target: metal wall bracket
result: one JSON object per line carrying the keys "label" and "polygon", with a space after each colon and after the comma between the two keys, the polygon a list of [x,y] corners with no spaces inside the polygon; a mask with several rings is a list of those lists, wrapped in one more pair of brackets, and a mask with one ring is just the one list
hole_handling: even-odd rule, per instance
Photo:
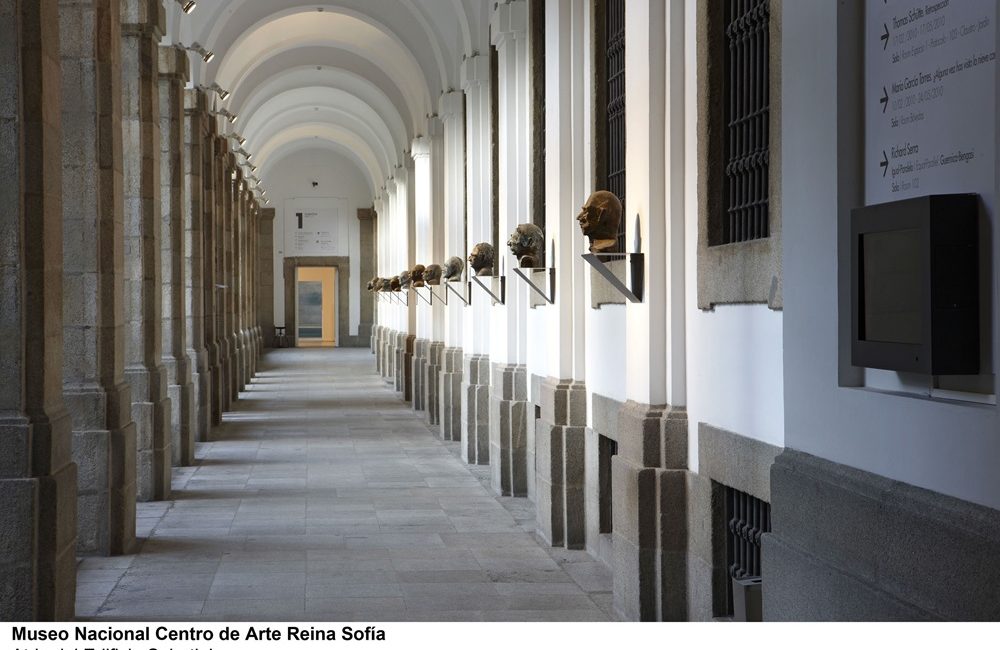
{"label": "metal wall bracket", "polygon": [[408,292],[402,291],[394,291],[390,293],[396,301],[403,306],[408,306]]}
{"label": "metal wall bracket", "polygon": [[428,287],[413,287],[412,289],[415,294],[425,302],[429,305],[432,305],[433,295],[432,291],[427,290],[427,297],[421,289],[428,289]]}
{"label": "metal wall bracket", "polygon": [[[478,276],[474,275],[470,277],[477,284],[490,296],[494,304],[505,305],[506,285],[506,279],[503,275],[499,277],[500,283],[500,293],[499,297],[493,290],[492,287],[486,285]],[[495,276],[483,276],[488,277],[492,280]]]}
{"label": "metal wall bracket", "polygon": [[548,278],[548,288],[542,288],[535,284],[534,280],[519,267],[514,267],[512,270],[549,304],[555,304],[556,277],[554,268],[542,269],[526,269],[530,272],[539,271],[545,271]]}
{"label": "metal wall bracket", "polygon": [[[468,284],[462,283],[466,288],[466,292],[462,293],[455,289],[453,285],[460,284],[460,282],[451,282],[449,281],[444,283],[446,288],[445,293],[450,291],[459,298],[465,306],[469,305],[471,297],[468,292]],[[447,305],[447,300],[444,301]]]}
{"label": "metal wall bracket", "polygon": [[[581,256],[589,264],[611,285],[628,300],[633,303],[642,303],[644,286],[644,253],[601,253],[597,254],[588,253]],[[625,285],[605,264],[605,260],[622,258],[627,257],[630,263],[631,288]]]}
{"label": "metal wall bracket", "polygon": [[[437,302],[446,305],[448,304],[447,288],[441,289],[439,285],[431,285],[429,284],[425,286],[430,290],[432,302]],[[436,292],[435,287],[439,287]]]}

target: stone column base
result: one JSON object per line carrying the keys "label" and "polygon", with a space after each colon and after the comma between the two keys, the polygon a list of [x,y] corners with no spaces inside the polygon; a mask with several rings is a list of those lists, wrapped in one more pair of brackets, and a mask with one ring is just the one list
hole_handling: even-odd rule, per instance
{"label": "stone column base", "polygon": [[137,500],[142,502],[167,500],[171,492],[171,462],[172,456],[171,433],[171,401],[166,395],[166,374],[162,366],[151,369],[143,367],[125,369],[125,376],[131,387],[132,401],[131,414],[136,427],[137,442],[136,481]]}
{"label": "stone column base", "polygon": [[463,353],[462,348],[443,348],[441,352],[441,370],[439,374],[439,388],[438,392],[440,415],[440,432],[442,439],[449,441],[460,441],[462,437],[462,381],[464,376],[463,367]]}
{"label": "stone column base", "polygon": [[491,481],[494,492],[502,496],[527,496],[527,422],[529,409],[526,365],[492,364],[489,428],[491,467]]}
{"label": "stone column base", "polygon": [[413,370],[413,364],[414,348],[416,339],[415,335],[404,335],[403,376],[403,399],[407,402],[412,402],[414,393],[413,388],[413,381],[414,377]]}
{"label": "stone column base", "polygon": [[[129,386],[124,383],[109,392],[101,390],[84,392],[64,391],[64,403],[68,411],[73,413],[80,429],[73,432],[72,457],[77,466],[77,513],[76,552],[81,555],[119,555],[133,552],[136,544],[135,524],[136,492],[136,428],[131,419],[131,400]],[[88,427],[124,423],[122,427],[108,430]]]}
{"label": "stone column base", "polygon": [[776,459],[771,470],[772,532],[763,536],[764,621],[997,621],[1000,617],[997,587],[1000,582],[1000,511],[906,484],[786,448]]}
{"label": "stone column base", "polygon": [[402,332],[395,332],[393,344],[393,376],[395,391],[401,394],[405,394],[406,356],[406,334]]}
{"label": "stone column base", "polygon": [[[611,458],[613,574],[613,604],[618,615],[625,620],[688,620],[688,527],[690,499],[694,477],[687,470],[687,415],[684,409],[647,405],[629,401],[622,408],[618,417],[618,454]],[[711,506],[699,510],[698,515],[711,521]]]}
{"label": "stone column base", "polygon": [[425,400],[426,396],[424,384],[426,367],[428,359],[428,349],[430,341],[426,339],[422,339],[416,338],[413,344],[413,353],[410,370],[411,375],[412,407],[414,411],[422,411],[426,410]]}
{"label": "stone column base", "polygon": [[190,379],[189,361],[186,355],[182,358],[167,356],[163,358],[167,379],[167,395],[171,404],[170,420],[171,426],[171,462],[173,466],[190,466],[194,464],[194,386]]}
{"label": "stone column base", "polygon": [[241,333],[243,344],[243,373],[241,377],[240,388],[241,392],[250,383],[254,373],[255,360],[256,356],[256,347],[251,333],[249,329],[245,329]]}
{"label": "stone column base", "polygon": [[[2,533],[4,551],[0,567],[0,621],[67,621],[75,619],[76,565],[76,509],[77,469],[75,463],[69,462],[55,473],[36,477],[0,479],[0,529]],[[40,423],[33,424],[22,418],[11,418],[0,421],[0,439],[7,441],[28,441],[34,435],[69,440],[70,419],[64,415],[44,425]]]}
{"label": "stone column base", "polygon": [[428,344],[428,355],[422,383],[424,394],[424,402],[426,410],[426,420],[429,425],[438,425],[440,421],[439,379],[441,366],[441,358],[444,347],[444,343],[435,341]]}
{"label": "stone column base", "polygon": [[[209,392],[210,423],[212,427],[221,425],[224,410],[225,376],[221,350],[217,342],[209,344],[207,348],[209,368],[208,388]],[[210,426],[206,431],[206,436],[211,430]]]}
{"label": "stone column base", "polygon": [[194,392],[195,430],[194,434],[196,442],[207,442],[212,425],[211,414],[211,383],[212,379],[207,349],[196,352],[192,351],[189,353],[194,371],[192,375],[192,382],[194,386]]}
{"label": "stone column base", "polygon": [[[232,399],[232,392],[231,388],[233,380],[233,361],[232,342],[228,339],[224,338],[219,340],[219,350],[221,371],[220,396],[221,401],[220,408],[220,413],[224,413],[230,410]],[[219,421],[221,424],[221,416]]]}
{"label": "stone column base", "polygon": [[542,417],[535,422],[536,506],[536,534],[549,545],[581,550],[585,545],[585,455],[586,389],[584,384],[570,380],[562,381],[547,379],[541,383],[539,394]]}
{"label": "stone column base", "polygon": [[464,356],[463,379],[461,386],[463,397],[461,407],[461,427],[462,457],[464,461],[471,464],[488,465],[490,461],[489,452],[489,438],[490,368],[489,355],[477,355]]}

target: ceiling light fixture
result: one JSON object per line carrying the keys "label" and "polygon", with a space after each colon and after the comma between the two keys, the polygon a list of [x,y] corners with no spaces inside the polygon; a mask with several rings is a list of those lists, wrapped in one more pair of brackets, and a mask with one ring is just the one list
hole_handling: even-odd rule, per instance
{"label": "ceiling light fixture", "polygon": [[194,11],[197,6],[196,0],[176,0],[177,4],[180,5],[184,14],[190,14]]}
{"label": "ceiling light fixture", "polygon": [[218,110],[217,114],[227,119],[231,125],[238,120],[238,115],[231,112],[224,108]]}
{"label": "ceiling light fixture", "polygon": [[201,56],[205,63],[209,63],[214,58],[215,54],[197,42],[196,42],[189,46],[186,46],[182,44],[180,46],[189,51],[194,52]]}
{"label": "ceiling light fixture", "polygon": [[198,88],[204,91],[209,92],[214,92],[219,95],[220,99],[224,102],[231,95],[230,91],[223,89],[217,82],[209,86],[199,85]]}

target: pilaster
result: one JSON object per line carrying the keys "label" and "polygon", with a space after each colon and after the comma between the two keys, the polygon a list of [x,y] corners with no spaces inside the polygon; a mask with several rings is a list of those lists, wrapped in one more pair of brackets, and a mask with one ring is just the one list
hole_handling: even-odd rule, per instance
{"label": "pilaster", "polygon": [[89,2],[60,2],[59,26],[74,36],[61,40],[63,96],[76,98],[62,105],[63,141],[62,181],[63,207],[63,397],[73,421],[73,458],[78,468],[77,503],[77,553],[111,555],[132,552],[135,544],[136,462],[136,430],[131,415],[131,394],[124,377],[123,277],[124,273],[123,230],[120,50],[98,46],[102,42],[119,42],[121,38],[119,6],[110,0],[93,0]]}
{"label": "pilaster", "polygon": [[186,199],[183,212],[185,235],[185,289],[186,325],[188,332],[188,358],[192,370],[193,396],[194,440],[200,442],[207,441],[211,429],[210,376],[206,325],[208,310],[206,299],[206,279],[207,244],[205,229],[206,204],[209,199],[204,161],[207,149],[211,150],[211,142],[208,138],[207,98],[202,91],[195,89],[185,90],[185,151],[184,162]]}
{"label": "pilaster", "polygon": [[159,41],[163,34],[165,16],[160,0],[125,0],[122,4],[122,74],[123,184],[125,199],[125,262],[126,378],[131,386],[133,419],[137,427],[137,497],[139,501],[161,500],[169,497],[171,472],[171,404],[167,394],[167,378],[162,362],[162,275],[160,243],[161,234],[160,123],[158,76]]}
{"label": "pilaster", "polygon": [[541,383],[539,394],[541,417],[533,422],[536,428],[535,436],[536,498],[537,535],[550,545],[574,549],[583,548],[585,544],[585,431],[587,414],[585,385],[579,382],[548,379]]}
{"label": "pilaster", "polygon": [[259,281],[257,305],[258,322],[261,330],[262,343],[264,347],[270,348],[274,346],[274,236],[273,232],[275,213],[275,208],[261,208],[258,222],[259,236],[258,242],[259,274]]}
{"label": "pilaster", "polygon": [[188,79],[188,60],[186,51],[177,47],[159,47],[159,72],[161,219],[161,246],[163,318],[162,333],[163,361],[168,383],[167,389],[171,404],[171,433],[172,465],[187,466],[194,464],[195,419],[194,390],[190,360],[188,354],[187,306],[185,269],[187,254],[184,212],[186,201],[184,170],[185,148],[184,125],[185,85]]}

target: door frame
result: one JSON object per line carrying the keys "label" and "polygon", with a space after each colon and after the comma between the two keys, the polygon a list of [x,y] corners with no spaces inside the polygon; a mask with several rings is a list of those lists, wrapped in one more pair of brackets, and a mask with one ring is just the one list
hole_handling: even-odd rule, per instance
{"label": "door frame", "polygon": [[350,296],[350,258],[342,256],[332,257],[285,257],[283,263],[283,276],[285,291],[285,318],[286,332],[292,337],[290,342],[293,347],[298,347],[297,312],[297,268],[332,267],[336,269],[335,284],[335,347],[343,346],[345,332],[349,332]]}

